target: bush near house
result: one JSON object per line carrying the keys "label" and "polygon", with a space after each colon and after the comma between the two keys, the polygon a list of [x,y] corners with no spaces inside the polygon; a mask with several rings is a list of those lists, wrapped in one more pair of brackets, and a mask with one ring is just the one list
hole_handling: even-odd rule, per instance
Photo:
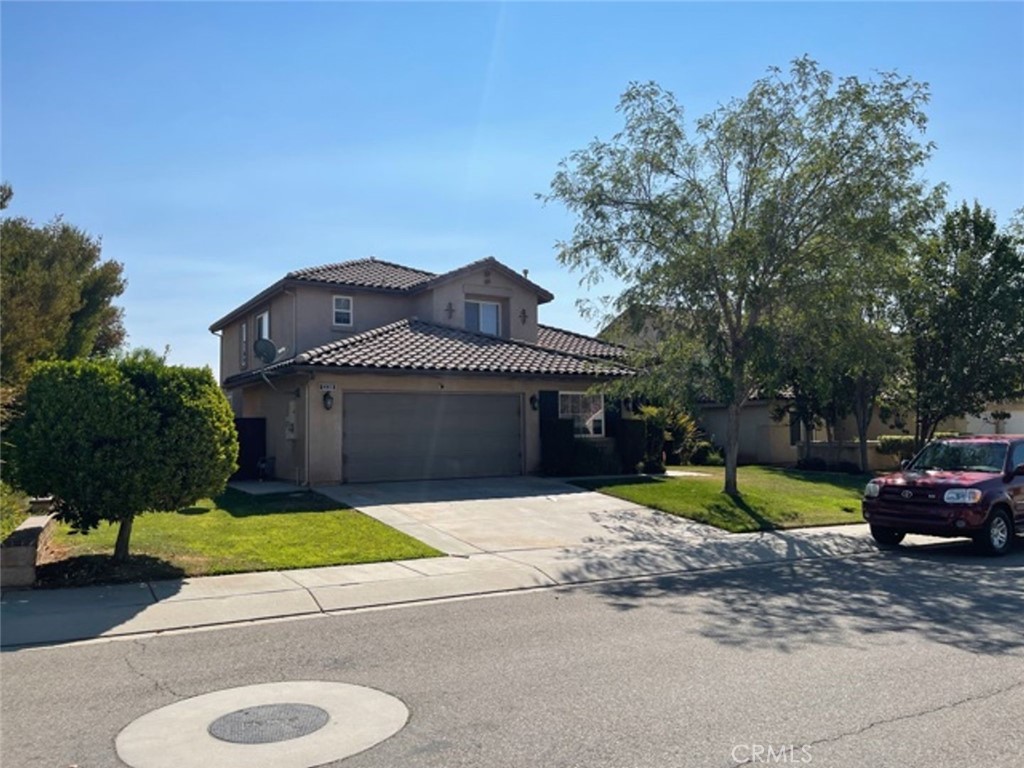
{"label": "bush near house", "polygon": [[717,448],[709,441],[698,441],[694,446],[693,450],[690,457],[690,463],[697,466],[720,466],[724,464],[724,460],[721,453],[721,450]]}
{"label": "bush near house", "polygon": [[898,456],[900,460],[910,459],[914,455],[915,439],[913,435],[881,435],[878,439],[878,452],[884,455]]}
{"label": "bush near house", "polygon": [[32,495],[54,495],[59,519],[84,532],[97,528],[102,520],[119,523],[114,552],[115,560],[127,560],[133,520],[145,511],[178,509],[200,498],[220,494],[236,465],[238,446],[231,408],[208,368],[171,366],[150,350],[139,350],[122,359],[58,361],[39,364],[32,369],[25,392],[22,410],[11,428],[9,457],[12,482]]}
{"label": "bush near house", "polygon": [[[910,460],[917,452],[914,435],[883,435],[878,437],[878,453],[895,456],[900,460]],[[959,436],[959,432],[936,432],[933,439],[940,439]]]}

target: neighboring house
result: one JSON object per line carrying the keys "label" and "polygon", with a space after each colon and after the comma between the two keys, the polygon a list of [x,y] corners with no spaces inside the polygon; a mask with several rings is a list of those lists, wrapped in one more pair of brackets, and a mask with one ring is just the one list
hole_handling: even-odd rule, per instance
{"label": "neighboring house", "polygon": [[221,337],[220,376],[237,418],[262,420],[247,441],[256,441],[255,452],[272,461],[273,475],[303,484],[513,475],[536,472],[541,464],[540,412],[557,401],[558,417],[573,420],[579,438],[607,439],[603,396],[587,393],[592,386],[633,372],[621,362],[623,348],[538,323],[538,307],[554,299],[551,293],[491,257],[440,275],[371,258],[296,270],[215,322],[209,329]]}
{"label": "neighboring house", "polygon": [[[811,453],[832,462],[844,461],[859,464],[859,452],[856,423],[853,417],[846,417],[834,430],[834,443],[826,443],[825,429],[814,430],[809,436],[803,433],[803,427],[787,418],[777,421],[772,418],[772,410],[780,400],[751,399],[742,408],[739,455],[740,463],[793,464],[801,457],[801,443],[808,438],[811,442]],[[1024,402],[1019,402],[989,405],[980,417],[969,416],[946,421],[939,425],[937,432],[954,432],[962,434],[1024,434]],[[697,419],[714,443],[724,444],[727,415],[725,405],[703,404]],[[900,429],[884,422],[878,415],[877,411],[868,428],[868,441],[875,441],[882,435],[913,433],[913,422]],[[870,450],[869,458],[872,469],[886,469],[899,459]]]}
{"label": "neighboring house", "polygon": [[[784,400],[753,396],[741,409],[738,459],[742,463],[773,464],[795,464],[803,454],[803,443],[810,441],[810,453],[832,462],[842,461],[859,464],[859,449],[856,420],[851,416],[841,421],[833,430],[833,442],[828,443],[825,428],[813,430],[808,435],[801,424],[789,418],[777,420],[772,417],[773,410]],[[966,434],[1024,434],[1024,400],[1009,403],[989,404],[981,415],[949,420],[940,425],[938,431]],[[648,347],[662,340],[662,332],[654,318],[638,315],[634,317],[624,312],[619,314],[598,333],[599,338],[618,341],[636,349]],[[725,444],[727,423],[727,406],[718,403],[704,402],[699,404],[696,416],[699,424],[711,441],[718,445]],[[901,434],[905,431],[882,421],[876,408],[875,414],[868,428],[868,441],[876,441],[880,435]],[[889,468],[895,458],[870,451],[869,458],[872,468]],[[913,422],[906,429],[913,433]]]}

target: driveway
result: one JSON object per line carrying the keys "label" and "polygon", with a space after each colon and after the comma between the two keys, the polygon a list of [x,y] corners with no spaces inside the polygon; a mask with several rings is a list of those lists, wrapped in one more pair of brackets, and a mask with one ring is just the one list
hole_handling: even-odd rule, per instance
{"label": "driveway", "polygon": [[356,484],[320,487],[316,490],[453,556],[500,559],[530,566],[559,583],[572,582],[812,557],[843,555],[875,550],[866,534],[866,526],[847,526],[799,531],[736,535],[552,479],[531,477]]}
{"label": "driveway", "polygon": [[655,512],[641,506],[555,480],[535,477],[496,478],[340,485],[315,490],[403,531],[451,555],[468,555],[618,543],[627,539],[648,536],[669,527],[680,533],[689,528],[712,529]]}

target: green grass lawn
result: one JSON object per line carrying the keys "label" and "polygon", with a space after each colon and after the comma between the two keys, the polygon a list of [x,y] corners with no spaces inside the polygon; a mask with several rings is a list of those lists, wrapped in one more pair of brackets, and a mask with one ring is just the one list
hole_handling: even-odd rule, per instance
{"label": "green grass lawn", "polygon": [[38,569],[40,584],[47,586],[119,582],[280,569],[290,569],[442,556],[438,551],[371,518],[315,493],[306,491],[255,497],[229,488],[225,495],[176,512],[143,514],[135,519],[130,545],[131,557],[127,564],[115,565],[111,560],[118,527],[105,524],[86,535],[73,533],[61,524],[54,534],[47,563]]}
{"label": "green grass lawn", "polygon": [[646,506],[733,532],[746,532],[775,529],[863,522],[860,513],[861,493],[870,476],[820,472],[811,472],[745,465],[738,470],[739,498],[734,498],[722,493],[724,467],[687,467],[683,469],[704,473],[707,477],[643,477],[622,481],[575,481],[578,485]]}
{"label": "green grass lawn", "polygon": [[22,522],[30,516],[29,504],[27,495],[13,488],[6,483],[0,482],[0,541],[7,538]]}

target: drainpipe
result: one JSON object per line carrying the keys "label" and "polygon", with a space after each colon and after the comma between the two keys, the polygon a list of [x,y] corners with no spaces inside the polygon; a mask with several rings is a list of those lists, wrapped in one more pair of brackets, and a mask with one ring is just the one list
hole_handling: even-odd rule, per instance
{"label": "drainpipe", "polygon": [[311,413],[310,404],[311,398],[310,394],[312,381],[316,374],[309,374],[305,389],[305,444],[304,457],[305,479],[304,486],[310,487],[310,462],[311,458],[310,454],[311,442]]}

